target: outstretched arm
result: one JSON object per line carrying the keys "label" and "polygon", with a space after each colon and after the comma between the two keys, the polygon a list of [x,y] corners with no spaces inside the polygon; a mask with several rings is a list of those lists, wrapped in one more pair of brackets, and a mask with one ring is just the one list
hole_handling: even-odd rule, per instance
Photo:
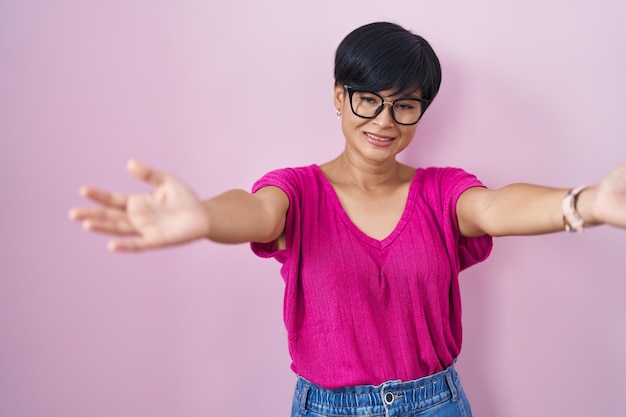
{"label": "outstretched arm", "polygon": [[140,194],[124,194],[105,191],[90,187],[81,187],[81,194],[99,205],[92,207],[80,207],[72,209],[69,214],[71,219],[82,222],[83,227],[87,230],[118,236],[109,242],[109,249],[117,251],[132,251],[176,245],[203,238],[225,243],[240,243],[252,241],[268,242],[277,239],[283,232],[288,200],[283,191],[274,187],[266,187],[253,194],[240,190],[232,190],[207,200],[200,200],[192,189],[175,177],[153,169],[132,159],[128,164],[128,170],[133,176],[154,186],[152,192]]}
{"label": "outstretched arm", "polygon": [[[561,203],[569,190],[525,184],[512,184],[496,190],[489,190],[482,188],[471,188],[463,193],[457,202],[457,215],[461,234],[468,237],[489,234],[493,236],[522,235],[531,235],[549,233],[564,230],[563,213]],[[597,185],[586,188],[579,194],[576,203],[576,209],[584,221],[585,226],[608,224],[619,227],[626,227],[626,162],[609,171]]]}

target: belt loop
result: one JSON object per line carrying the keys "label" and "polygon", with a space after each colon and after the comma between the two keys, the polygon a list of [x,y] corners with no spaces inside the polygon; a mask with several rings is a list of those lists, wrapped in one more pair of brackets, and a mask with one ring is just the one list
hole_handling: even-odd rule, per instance
{"label": "belt loop", "polygon": [[303,387],[300,400],[300,413],[302,414],[306,414],[307,412],[306,408],[308,393],[310,387],[307,383],[303,384]]}
{"label": "belt loop", "polygon": [[458,391],[453,379],[453,374],[454,370],[455,369],[451,368],[446,372],[446,379],[450,390],[452,395],[452,402],[456,402],[458,398]]}

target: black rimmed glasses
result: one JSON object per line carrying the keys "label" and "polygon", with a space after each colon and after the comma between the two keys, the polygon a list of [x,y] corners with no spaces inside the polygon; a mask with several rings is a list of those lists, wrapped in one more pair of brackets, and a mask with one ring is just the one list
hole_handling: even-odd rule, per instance
{"label": "black rimmed glasses", "polygon": [[372,119],[378,116],[382,111],[385,104],[389,104],[393,120],[400,125],[413,125],[417,123],[431,102],[430,100],[416,98],[412,97],[408,98],[400,98],[391,102],[385,101],[379,94],[368,91],[359,90],[345,84],[344,87],[347,91],[350,99],[351,111],[357,116],[363,118]]}

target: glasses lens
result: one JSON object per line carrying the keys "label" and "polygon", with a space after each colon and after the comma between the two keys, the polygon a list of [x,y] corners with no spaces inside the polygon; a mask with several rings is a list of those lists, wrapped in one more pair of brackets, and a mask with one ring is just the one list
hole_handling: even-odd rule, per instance
{"label": "glasses lens", "polygon": [[403,99],[394,102],[393,111],[394,117],[397,122],[403,124],[412,124],[418,121],[423,111],[423,106],[421,102],[417,100],[407,99]]}
{"label": "glasses lens", "polygon": [[381,97],[369,92],[354,91],[352,95],[351,102],[353,112],[358,116],[368,118],[373,117],[382,103]]}

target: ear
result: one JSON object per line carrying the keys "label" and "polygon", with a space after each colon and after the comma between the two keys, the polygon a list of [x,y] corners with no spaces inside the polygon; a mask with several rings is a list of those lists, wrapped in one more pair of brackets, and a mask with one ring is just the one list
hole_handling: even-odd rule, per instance
{"label": "ear", "polygon": [[333,93],[335,109],[340,112],[342,112],[344,107],[344,100],[346,96],[346,94],[344,86],[339,84],[335,83],[333,87]]}

